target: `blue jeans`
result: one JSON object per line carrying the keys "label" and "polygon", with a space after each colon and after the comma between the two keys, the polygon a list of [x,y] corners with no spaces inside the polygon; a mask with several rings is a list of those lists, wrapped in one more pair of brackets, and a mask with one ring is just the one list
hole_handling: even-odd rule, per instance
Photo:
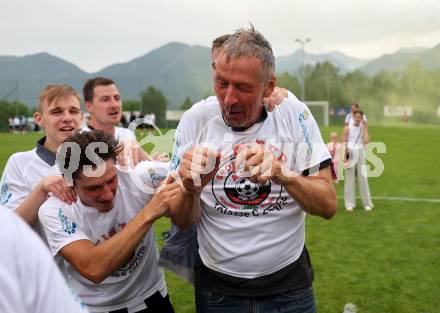
{"label": "blue jeans", "polygon": [[312,287],[303,289],[281,293],[275,295],[260,297],[246,297],[232,296],[209,292],[204,290],[196,289],[196,305],[197,313],[316,313],[316,310],[313,291]]}

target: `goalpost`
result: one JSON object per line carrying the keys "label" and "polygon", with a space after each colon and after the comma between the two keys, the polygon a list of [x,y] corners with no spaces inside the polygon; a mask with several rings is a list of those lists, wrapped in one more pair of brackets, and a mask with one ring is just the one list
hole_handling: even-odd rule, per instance
{"label": "goalpost", "polygon": [[328,101],[306,101],[305,103],[310,110],[315,119],[317,123],[322,125],[325,126],[329,126],[329,105]]}

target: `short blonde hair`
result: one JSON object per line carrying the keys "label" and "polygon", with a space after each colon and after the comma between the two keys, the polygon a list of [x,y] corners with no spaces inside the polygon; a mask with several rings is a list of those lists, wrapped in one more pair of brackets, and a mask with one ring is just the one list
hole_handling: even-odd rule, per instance
{"label": "short blonde hair", "polygon": [[42,113],[43,105],[49,105],[63,98],[70,96],[76,97],[80,103],[81,98],[78,92],[72,87],[66,84],[61,84],[59,85],[49,85],[44,88],[40,93],[38,100],[38,104],[37,108],[38,112]]}

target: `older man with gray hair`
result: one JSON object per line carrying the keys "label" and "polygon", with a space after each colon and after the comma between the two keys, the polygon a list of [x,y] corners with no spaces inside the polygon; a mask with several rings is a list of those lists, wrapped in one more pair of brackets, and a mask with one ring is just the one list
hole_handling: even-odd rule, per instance
{"label": "older man with gray hair", "polygon": [[195,105],[183,115],[178,128],[171,168],[179,170],[186,197],[192,197],[195,203],[192,211],[188,213],[186,218],[197,226],[199,248],[196,256],[195,277],[196,301],[197,312],[280,312],[316,312],[312,286],[313,272],[305,243],[305,217],[307,213],[329,219],[336,213],[337,202],[330,171],[331,157],[323,141],[318,127],[308,108],[291,93],[273,112],[266,112],[262,100],[271,94],[275,86],[275,65],[273,53],[269,42],[253,28],[236,31],[224,44],[215,64],[214,83],[216,98],[212,97]]}

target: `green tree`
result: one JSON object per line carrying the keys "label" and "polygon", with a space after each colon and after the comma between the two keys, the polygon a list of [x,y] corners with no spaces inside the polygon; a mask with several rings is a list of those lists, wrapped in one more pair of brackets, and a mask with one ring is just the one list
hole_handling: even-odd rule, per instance
{"label": "green tree", "polygon": [[294,94],[299,97],[301,92],[300,82],[298,78],[295,76],[290,75],[288,72],[284,72],[284,73],[277,75],[277,80],[276,85],[279,87],[285,88],[292,92]]}
{"label": "green tree", "polygon": [[185,111],[191,108],[192,104],[192,103],[191,99],[187,96],[182,104],[181,103],[180,110]]}
{"label": "green tree", "polygon": [[8,121],[10,117],[18,116],[22,116],[29,117],[33,112],[34,111],[30,112],[29,108],[23,103],[14,101],[15,102],[1,101],[0,102],[0,128],[1,130],[5,130],[9,128],[9,121]]}
{"label": "green tree", "polygon": [[142,114],[154,113],[156,120],[156,125],[159,127],[166,127],[166,111],[168,103],[167,99],[166,99],[161,90],[157,89],[153,86],[149,86],[147,89],[140,94],[142,106]]}
{"label": "green tree", "polygon": [[125,100],[127,101],[123,101],[123,106],[122,104],[123,111],[140,111],[141,107],[141,101],[137,100]]}

